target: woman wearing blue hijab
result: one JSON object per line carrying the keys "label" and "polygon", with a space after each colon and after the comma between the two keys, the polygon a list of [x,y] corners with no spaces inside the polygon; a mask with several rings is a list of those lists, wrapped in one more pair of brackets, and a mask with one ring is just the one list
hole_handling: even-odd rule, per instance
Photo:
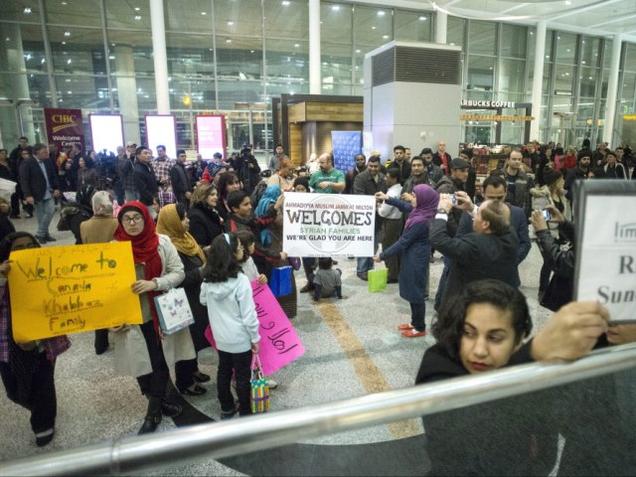
{"label": "woman wearing blue hijab", "polygon": [[[271,215],[271,209],[279,198],[281,194],[281,188],[277,185],[269,185],[266,189],[258,203],[255,212],[255,216],[258,218]],[[261,244],[265,247],[269,247],[272,243],[272,235],[269,227],[262,230],[260,234],[260,238]]]}

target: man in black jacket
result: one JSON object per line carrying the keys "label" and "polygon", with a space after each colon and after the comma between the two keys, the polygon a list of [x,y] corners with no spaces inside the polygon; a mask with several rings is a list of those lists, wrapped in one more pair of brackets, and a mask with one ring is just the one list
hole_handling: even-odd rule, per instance
{"label": "man in black jacket", "polygon": [[21,188],[19,177],[19,171],[22,160],[22,152],[30,150],[27,137],[23,136],[19,138],[19,144],[11,152],[9,158],[9,167],[17,184],[15,193],[11,195],[11,218],[20,218],[20,199],[24,197]]}
{"label": "man in black jacket", "polygon": [[38,142],[33,148],[34,156],[23,161],[20,167],[20,180],[26,203],[34,205],[38,226],[35,236],[42,243],[56,240],[49,234],[49,227],[55,211],[54,199],[60,195],[57,176],[54,164],[50,161],[48,147]]}
{"label": "man in black jacket", "polygon": [[430,241],[433,246],[451,260],[448,278],[441,303],[456,296],[466,284],[477,280],[489,278],[500,280],[514,287],[518,279],[517,263],[518,240],[510,225],[510,210],[503,202],[487,200],[476,209],[464,191],[457,193],[458,207],[474,211],[473,233],[453,238],[449,236],[446,227],[449,213],[453,206],[449,195],[441,195],[437,214],[430,227]]}
{"label": "man in black jacket", "polygon": [[191,197],[192,186],[189,175],[185,168],[186,158],[185,150],[179,149],[177,152],[177,159],[175,164],[170,171],[170,176],[173,192],[177,198],[177,202],[184,205],[187,209],[189,206],[189,201]]}
{"label": "man in black jacket", "polygon": [[150,150],[146,146],[141,146],[136,149],[136,161],[134,167],[134,182],[139,195],[139,200],[148,207],[152,216],[153,212],[153,201],[158,200],[158,183],[154,172],[150,164],[151,154]]}

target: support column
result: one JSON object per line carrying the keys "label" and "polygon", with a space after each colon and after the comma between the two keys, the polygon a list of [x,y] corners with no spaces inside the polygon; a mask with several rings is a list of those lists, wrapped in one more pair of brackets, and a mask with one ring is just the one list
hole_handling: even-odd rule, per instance
{"label": "support column", "polygon": [[441,44],[447,44],[447,14],[439,10],[435,11],[435,42]]}
{"label": "support column", "polygon": [[122,114],[124,123],[124,135],[125,141],[133,141],[140,146],[139,115],[137,88],[135,74],[133,52],[133,47],[129,45],[118,44],[113,50],[115,58],[115,75],[119,106],[119,112]]}
{"label": "support column", "polygon": [[320,0],[309,0],[309,72],[310,94],[321,94],[321,36],[320,13]]}
{"label": "support column", "polygon": [[169,90],[167,60],[166,39],[165,32],[164,11],[163,0],[150,0],[150,6],[152,37],[153,53],[155,76],[155,83],[157,106],[157,110],[158,114],[170,114],[170,109]]}
{"label": "support column", "polygon": [[530,140],[540,140],[540,127],[542,100],[542,91],[544,68],[544,62],[547,26],[545,21],[541,21],[537,23],[534,57],[534,64],[531,103],[532,103],[532,114],[535,118],[531,121],[530,136]]}
{"label": "support column", "polygon": [[605,119],[603,131],[603,141],[608,143],[610,148],[613,148],[614,126],[614,122],[616,110],[620,61],[622,45],[622,35],[615,35],[612,44],[612,52],[607,94],[605,113]]}

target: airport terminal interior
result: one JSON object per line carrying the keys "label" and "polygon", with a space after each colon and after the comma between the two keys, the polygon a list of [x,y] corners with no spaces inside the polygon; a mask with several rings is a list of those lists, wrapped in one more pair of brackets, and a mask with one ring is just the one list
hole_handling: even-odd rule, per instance
{"label": "airport terminal interior", "polygon": [[[635,313],[623,311],[614,336],[608,328],[620,301],[636,303],[636,150],[636,45],[635,0],[341,0],[0,0],[0,202],[1,256],[0,368],[4,385],[0,397],[0,475],[123,473],[127,475],[634,475],[636,365]],[[307,416],[327,403],[335,406],[291,443],[277,444],[298,416],[280,420],[288,429],[259,437],[260,446],[210,457],[202,450],[186,458],[154,449],[152,439],[205,423],[210,437],[218,426],[250,422],[242,406],[228,412],[217,397],[218,371],[234,358],[232,391],[238,401],[246,383],[236,357],[249,352],[196,347],[195,325],[182,329],[197,349],[198,377],[188,389],[179,388],[172,366],[162,406],[168,401],[180,411],[159,413],[141,379],[116,371],[119,351],[112,327],[109,344],[97,355],[95,330],[67,334],[72,345],[55,359],[53,396],[57,409],[53,427],[36,424],[37,397],[26,403],[15,395],[39,387],[40,375],[23,390],[19,382],[36,364],[16,361],[16,354],[49,356],[47,335],[28,351],[14,336],[18,312],[7,299],[16,268],[8,258],[19,240],[9,232],[23,232],[42,248],[72,247],[82,242],[63,221],[68,214],[98,215],[95,199],[104,190],[115,226],[105,241],[133,241],[134,264],[145,266],[145,291],[164,290],[167,245],[186,263],[180,245],[189,237],[203,275],[220,261],[210,255],[221,247],[232,255],[242,224],[240,206],[249,197],[256,275],[289,279],[288,295],[273,301],[305,352],[269,376],[269,415],[301,408]],[[501,267],[472,266],[492,252],[474,248],[470,259],[452,259],[443,240],[428,234],[437,222],[452,241],[463,216],[465,236],[500,237],[493,214],[501,218],[516,247],[529,246],[512,259],[517,280],[502,285],[500,293],[526,302],[530,319],[507,327],[518,339],[502,364],[470,368],[458,343],[439,375],[420,380],[429,356],[452,339],[462,342],[477,329],[468,324],[469,307],[493,305],[508,322],[524,311],[483,297],[458,312],[470,281],[502,277]],[[298,191],[344,198],[364,195],[377,210],[369,253],[360,255],[353,244],[330,246],[327,234],[293,246],[282,225],[278,241],[273,223],[285,220],[285,202]],[[165,267],[150,279],[150,261],[138,259],[133,228],[173,213],[177,224],[193,223],[195,205],[215,216],[218,228],[204,244],[195,233],[159,240],[152,251]],[[462,401],[445,402],[444,394],[404,395],[404,405],[391,404],[392,419],[377,425],[375,413],[359,411],[379,393],[435,386],[442,392],[449,376],[463,376]],[[582,269],[629,290],[597,311],[562,311],[583,287]],[[615,235],[596,252],[579,242],[595,230],[583,221],[583,197],[620,195],[602,223]],[[88,446],[122,442],[146,442],[125,465],[89,470],[98,453],[74,454],[79,471],[65,465],[73,452]],[[156,361],[169,361],[152,299],[148,328],[157,343],[143,347],[153,381]],[[316,297],[316,277],[324,266],[316,257],[331,258],[340,283],[331,297]],[[151,173],[154,189],[146,199],[141,191],[142,169]],[[621,249],[620,278],[604,266]],[[568,297],[556,307],[545,299],[556,287]],[[378,291],[370,291],[378,269],[388,268]],[[456,313],[463,316],[444,331],[439,319]],[[441,428],[454,437],[441,445],[432,435]],[[497,327],[487,346],[498,348],[503,331]],[[400,262],[383,254],[399,243]],[[171,171],[153,165],[166,153]],[[549,355],[560,362],[552,368],[537,357]],[[413,240],[409,234],[423,226],[427,237]],[[198,305],[215,330],[214,312]],[[17,292],[28,302],[32,292],[27,284]],[[127,459],[114,445],[108,459]],[[558,356],[569,338],[574,353]],[[347,410],[335,403],[361,397]],[[580,320],[593,318],[596,324],[583,330]],[[319,252],[294,255],[303,245]],[[336,427],[326,417],[342,411]],[[516,376],[506,364],[522,363]],[[211,190],[218,190],[219,202],[210,203]],[[449,281],[462,286],[446,294]],[[391,196],[391,184],[406,194]],[[598,181],[600,192],[584,188]],[[138,438],[141,425],[153,428]],[[182,176],[186,189],[176,191]]]}

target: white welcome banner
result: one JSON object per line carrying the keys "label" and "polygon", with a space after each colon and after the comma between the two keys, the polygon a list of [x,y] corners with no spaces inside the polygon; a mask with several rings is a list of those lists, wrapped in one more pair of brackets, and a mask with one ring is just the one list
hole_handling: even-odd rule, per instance
{"label": "white welcome banner", "polygon": [[284,203],[283,250],[291,256],[302,257],[330,257],[334,255],[342,255],[358,257],[372,257],[374,253],[375,207],[375,198],[370,196],[287,192]]}

